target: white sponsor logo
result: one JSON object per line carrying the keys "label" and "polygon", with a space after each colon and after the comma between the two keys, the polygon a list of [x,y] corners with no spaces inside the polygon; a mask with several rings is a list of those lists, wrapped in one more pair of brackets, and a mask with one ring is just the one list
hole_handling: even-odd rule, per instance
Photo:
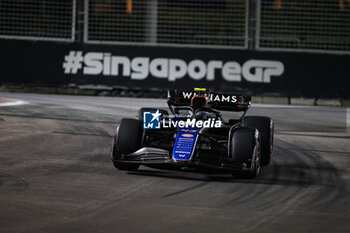
{"label": "white sponsor logo", "polygon": [[174,120],[170,119],[167,121],[163,119],[163,128],[178,128],[176,127],[183,128],[221,128],[222,124],[223,123],[219,120],[213,119],[209,118],[211,119],[203,120],[190,119],[182,120]]}
{"label": "white sponsor logo", "polygon": [[[208,99],[209,101],[214,102],[227,102],[236,103],[237,101],[237,96],[232,95],[226,95],[222,94],[218,95],[213,94],[209,94]],[[192,92],[182,92],[184,98],[186,99],[190,99],[194,96],[196,96],[196,93]]]}
{"label": "white sponsor logo", "polygon": [[63,63],[64,74],[77,74],[80,69],[84,75],[122,76],[129,77],[133,80],[143,80],[150,76],[162,79],[166,79],[172,82],[187,76],[194,80],[201,80],[214,81],[216,72],[221,72],[221,76],[227,81],[234,82],[241,82],[243,79],[249,82],[262,83],[271,83],[271,77],[282,75],[284,71],[284,64],[278,61],[262,60],[248,60],[242,65],[234,61],[229,61],[225,62],[218,60],[212,60],[207,63],[198,59],[193,60],[188,63],[182,59],[170,58],[158,58],[152,59],[148,57],[135,57],[131,59],[124,56],[113,56],[109,53],[89,52],[84,55],[82,51],[70,51]]}

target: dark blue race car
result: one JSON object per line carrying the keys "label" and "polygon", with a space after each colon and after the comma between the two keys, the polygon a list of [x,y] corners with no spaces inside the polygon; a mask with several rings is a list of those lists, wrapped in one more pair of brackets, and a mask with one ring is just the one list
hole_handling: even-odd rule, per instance
{"label": "dark blue race car", "polygon": [[[168,90],[168,104],[171,114],[166,110],[157,108],[141,108],[138,112],[138,119],[123,118],[118,125],[112,144],[111,157],[114,166],[121,170],[137,170],[141,164],[152,168],[178,170],[190,170],[204,172],[230,173],[241,178],[254,178],[258,176],[261,165],[266,165],[270,163],[273,149],[274,124],[271,118],[260,116],[245,116],[250,106],[251,97],[241,95],[214,93],[202,88],[196,88],[190,91],[180,90]],[[221,111],[242,112],[241,116],[236,119],[223,120]]]}

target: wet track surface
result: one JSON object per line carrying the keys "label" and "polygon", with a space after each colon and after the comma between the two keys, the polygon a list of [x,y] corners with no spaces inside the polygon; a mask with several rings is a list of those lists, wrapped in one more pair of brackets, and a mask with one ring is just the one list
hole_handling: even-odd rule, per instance
{"label": "wet track surface", "polygon": [[231,175],[210,175],[156,170],[142,167],[136,172],[117,171],[111,164],[109,154],[111,139],[117,122],[124,117],[134,117],[140,106],[165,106],[165,100],[97,97],[66,96],[0,93],[0,98],[10,98],[27,101],[26,105],[0,107],[0,232],[188,232],[338,232],[350,232],[350,134],[346,132],[346,110],[342,108],[322,107],[299,107],[259,105],[252,108],[250,113],[271,116],[275,122],[275,148],[272,165],[264,168],[257,180],[234,179]]}

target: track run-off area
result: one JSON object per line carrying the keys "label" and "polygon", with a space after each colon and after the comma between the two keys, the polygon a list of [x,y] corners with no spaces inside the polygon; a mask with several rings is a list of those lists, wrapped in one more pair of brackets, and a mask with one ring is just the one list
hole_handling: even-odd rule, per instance
{"label": "track run-off area", "polygon": [[175,232],[231,232],[292,232],[303,232],[328,233],[350,232],[350,135],[347,126],[347,109],[338,107],[267,105],[252,105],[247,115],[262,115],[272,117],[275,123],[275,135],[273,161],[269,166],[263,168],[259,177],[253,181],[234,178],[230,174],[210,175],[206,174],[157,170],[143,167],[134,172],[120,171],[114,168],[110,160],[110,146],[117,123],[124,117],[135,118],[139,107],[166,107],[166,99],[148,99],[29,94],[0,93],[0,100],[22,101],[20,105],[0,106],[0,232],[138,232],[166,233]]}

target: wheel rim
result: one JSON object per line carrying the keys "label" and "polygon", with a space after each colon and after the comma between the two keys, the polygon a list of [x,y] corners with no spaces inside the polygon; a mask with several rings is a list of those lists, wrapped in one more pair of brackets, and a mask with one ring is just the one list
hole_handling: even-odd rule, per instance
{"label": "wheel rim", "polygon": [[255,168],[256,172],[256,176],[258,176],[260,172],[260,163],[258,162],[256,162]]}
{"label": "wheel rim", "polygon": [[260,159],[259,152],[258,151],[256,157],[257,155],[257,160],[255,162],[255,175],[258,176],[260,172]]}

